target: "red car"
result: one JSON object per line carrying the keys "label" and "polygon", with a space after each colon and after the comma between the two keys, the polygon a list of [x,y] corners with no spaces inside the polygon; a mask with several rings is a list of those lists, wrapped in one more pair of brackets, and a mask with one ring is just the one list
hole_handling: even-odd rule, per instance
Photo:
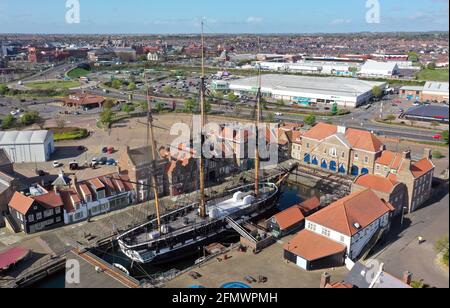
{"label": "red car", "polygon": [[115,150],[113,147],[111,147],[107,149],[107,153],[109,154],[113,154]]}
{"label": "red car", "polygon": [[440,140],[442,139],[442,135],[438,134],[436,135],[435,136],[434,134],[433,139]]}

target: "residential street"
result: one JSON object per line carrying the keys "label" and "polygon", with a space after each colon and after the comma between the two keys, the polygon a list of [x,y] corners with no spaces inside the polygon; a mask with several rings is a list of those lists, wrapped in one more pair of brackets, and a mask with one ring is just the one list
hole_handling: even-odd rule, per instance
{"label": "residential street", "polygon": [[[398,277],[402,277],[403,272],[408,271],[412,272],[414,275],[413,279],[417,281],[423,279],[425,283],[433,287],[444,288],[449,288],[449,271],[437,263],[437,257],[434,248],[435,242],[444,236],[449,234],[449,203],[448,184],[445,186],[446,192],[441,194],[435,194],[433,204],[420,210],[413,214],[406,217],[404,225],[408,228],[399,234],[399,226],[392,231],[390,240],[396,241],[380,253],[372,257],[384,263],[388,272]],[[417,240],[420,235],[427,241],[420,246]]]}

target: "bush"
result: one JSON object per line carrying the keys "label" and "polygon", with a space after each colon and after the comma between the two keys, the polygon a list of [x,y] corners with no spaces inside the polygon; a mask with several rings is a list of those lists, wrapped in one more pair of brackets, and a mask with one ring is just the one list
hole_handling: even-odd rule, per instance
{"label": "bush", "polygon": [[7,115],[3,120],[1,126],[2,129],[7,129],[11,128],[14,124],[16,120],[13,115]]}
{"label": "bush", "polygon": [[40,120],[40,117],[38,112],[32,111],[34,112],[28,112],[24,113],[22,117],[20,119],[21,124],[26,126],[35,124],[36,123]]}
{"label": "bush", "polygon": [[433,158],[438,159],[440,159],[445,158],[445,154],[444,156],[440,151],[435,151],[431,154],[433,154]]}
{"label": "bush", "polygon": [[314,126],[316,123],[316,117],[313,115],[309,115],[305,118],[304,122],[306,122],[304,123],[310,126]]}

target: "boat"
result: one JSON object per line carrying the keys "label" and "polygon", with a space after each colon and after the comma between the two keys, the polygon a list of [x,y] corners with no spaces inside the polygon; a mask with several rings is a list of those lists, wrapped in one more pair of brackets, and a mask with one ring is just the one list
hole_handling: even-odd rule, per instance
{"label": "boat", "polygon": [[[200,178],[199,201],[180,208],[165,215],[160,216],[159,201],[155,175],[152,175],[152,188],[154,193],[156,218],[144,224],[125,232],[117,237],[120,249],[129,259],[140,264],[155,264],[168,263],[182,258],[189,254],[198,253],[202,248],[219,240],[228,232],[237,232],[242,224],[256,220],[274,210],[281,193],[280,186],[291,170],[277,183],[259,181],[260,157],[257,145],[255,152],[255,183],[228,190],[224,195],[207,200],[205,193],[205,158],[200,154]],[[151,93],[147,82],[148,114],[148,135],[152,146],[151,161],[155,162],[156,152],[156,146],[153,130],[150,99]],[[206,118],[205,105],[205,89],[204,54],[202,54],[202,72],[200,92],[201,127],[205,127]],[[257,97],[257,109],[255,124],[257,128],[262,120],[261,97],[261,71],[259,77],[259,89]],[[202,46],[204,46],[203,24],[202,26]],[[255,137],[258,139],[258,132]]]}

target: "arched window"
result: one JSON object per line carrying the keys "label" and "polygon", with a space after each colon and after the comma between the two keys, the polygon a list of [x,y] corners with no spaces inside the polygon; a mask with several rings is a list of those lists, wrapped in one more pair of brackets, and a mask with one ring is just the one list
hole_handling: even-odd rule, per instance
{"label": "arched window", "polygon": [[328,169],[328,165],[326,160],[324,158],[321,163],[321,168],[326,169]]}
{"label": "arched window", "polygon": [[346,174],[346,168],[345,164],[340,164],[339,168],[338,172],[339,170],[339,173],[344,174]]}
{"label": "arched window", "polygon": [[369,170],[367,168],[363,168],[361,171],[361,173],[362,175],[369,174]]}
{"label": "arched window", "polygon": [[335,161],[331,161],[329,167],[330,170],[334,172],[338,171],[337,170],[337,163]]}
{"label": "arched window", "polygon": [[318,166],[319,164],[317,157],[318,156],[313,156],[312,163],[313,165]]}
{"label": "arched window", "polygon": [[310,154],[305,154],[304,157],[304,162],[308,164],[310,164],[311,160],[311,158]]}
{"label": "arched window", "polygon": [[352,166],[351,171],[351,175],[354,176],[358,176],[359,174],[359,168],[356,166]]}

